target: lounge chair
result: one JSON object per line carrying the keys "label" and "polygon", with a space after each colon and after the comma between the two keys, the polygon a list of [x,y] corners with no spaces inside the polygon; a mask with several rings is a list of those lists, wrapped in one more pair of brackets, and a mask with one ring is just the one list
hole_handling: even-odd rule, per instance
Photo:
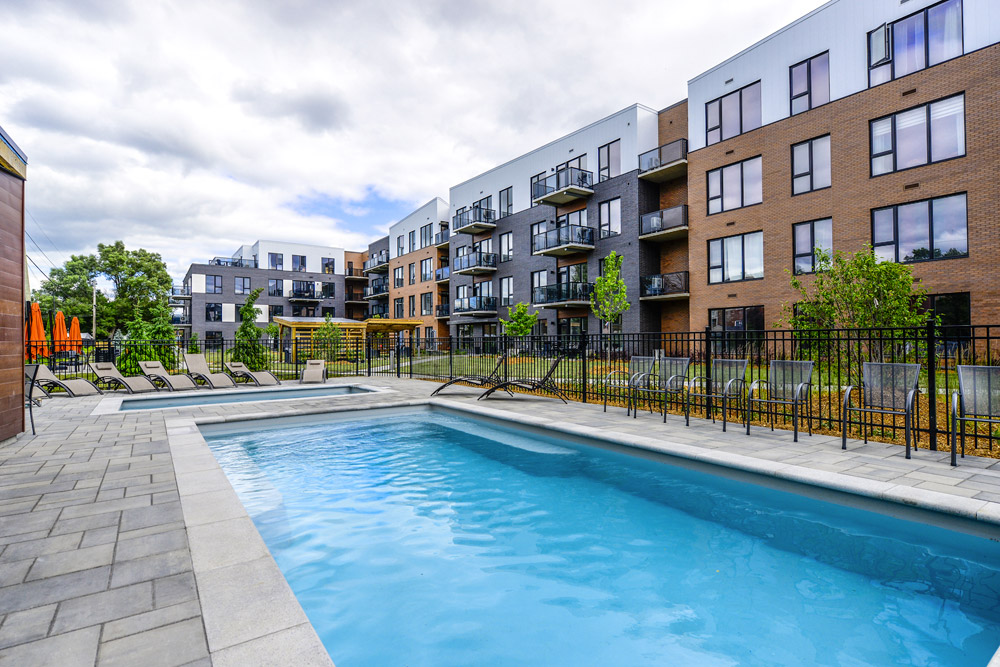
{"label": "lounge chair", "polygon": [[169,391],[190,390],[197,389],[198,385],[194,381],[191,376],[185,373],[177,374],[170,374],[160,361],[139,361],[139,365],[145,376],[155,383],[167,388]]}
{"label": "lounge chair", "polygon": [[326,371],[326,362],[323,360],[307,360],[305,366],[301,372],[299,380],[301,384],[325,383],[327,378]]}
{"label": "lounge chair", "polygon": [[[686,426],[690,426],[690,405],[692,396],[706,398],[707,404],[706,408],[714,424],[715,421],[715,411],[712,399],[721,399],[723,431],[727,430],[728,409],[731,401],[736,401],[738,411],[743,403],[746,388],[745,379],[747,359],[738,360],[716,359],[711,361],[710,376],[699,376],[691,379],[689,383],[685,405],[685,416]],[[699,380],[701,391],[695,391],[699,386]]]}
{"label": "lounge chair", "polygon": [[[906,448],[905,458],[911,459],[911,436],[912,426],[916,417],[918,386],[921,364],[863,362],[862,367],[862,384],[858,407],[851,406],[850,399],[854,386],[848,386],[844,395],[842,411],[842,448],[846,451],[850,412],[866,414],[901,415],[904,419],[904,437]],[[862,416],[862,431],[864,441],[867,445],[868,420]]]}
{"label": "lounge chair", "polygon": [[117,387],[125,389],[129,394],[159,391],[152,381],[144,376],[123,376],[114,364],[110,362],[94,362],[90,364],[91,371],[97,376],[98,383],[104,383],[111,387]]}
{"label": "lounge chair", "polygon": [[274,385],[280,384],[280,382],[270,371],[252,371],[246,367],[244,363],[240,362],[229,361],[223,364],[235,381],[241,379],[247,382],[253,382],[255,386]]}
{"label": "lounge chair", "polygon": [[[988,366],[957,365],[959,388],[952,394],[951,466],[957,466],[956,448],[960,436],[961,442],[961,457],[965,457],[965,431],[966,423],[995,425],[1000,423],[1000,367]],[[992,434],[987,434],[986,437],[992,452]]]}
{"label": "lounge chair", "polygon": [[554,394],[565,403],[568,403],[562,391],[555,383],[552,378],[557,368],[567,355],[559,355],[552,363],[545,375],[539,380],[531,378],[521,378],[502,382],[488,389],[478,397],[477,401],[488,397],[498,390],[504,390],[511,394],[511,389],[515,388],[527,391],[546,391]]}
{"label": "lounge chair", "polygon": [[[766,406],[771,429],[773,431],[778,406],[792,406],[793,442],[797,442],[799,420],[803,410],[811,417],[810,390],[814,361],[804,361],[771,360],[767,380],[758,379],[752,382],[747,395],[748,407],[746,414],[746,429],[749,436],[751,412],[755,404],[759,407]],[[809,433],[811,437],[811,419],[807,419]],[[753,398],[756,390],[758,398]],[[763,392],[766,388],[766,399]]]}
{"label": "lounge chair", "polygon": [[211,371],[203,353],[184,353],[185,362],[192,378],[196,381],[200,380],[212,389],[223,388],[235,388],[236,384],[230,376],[224,373],[215,373]]}
{"label": "lounge chair", "polygon": [[679,398],[683,395],[688,382],[688,373],[690,365],[690,357],[661,357],[658,361],[658,371],[655,375],[650,371],[646,377],[637,377],[632,387],[634,411],[633,417],[637,416],[639,397],[640,393],[649,399],[654,396],[662,394],[662,421],[666,423],[668,395],[673,395]]}
{"label": "lounge chair", "polygon": [[33,407],[40,403],[39,399],[34,397],[35,390],[38,389],[36,382],[36,378],[39,367],[39,364],[27,364],[24,369],[25,375],[25,393],[24,395],[25,405],[28,409],[32,433],[34,436],[36,432],[33,416]]}
{"label": "lounge chair", "polygon": [[54,374],[47,366],[40,364],[38,367],[34,382],[36,386],[44,390],[48,390],[54,387],[62,388],[69,397],[103,394],[102,390],[89,380],[81,378],[65,379],[59,379]]}
{"label": "lounge chair", "polygon": [[507,359],[507,354],[500,354],[494,367],[490,373],[485,375],[468,375],[455,378],[443,384],[435,389],[430,396],[436,395],[444,389],[451,385],[461,382],[468,383],[480,388],[497,386],[504,381],[503,372],[503,368]]}
{"label": "lounge chair", "polygon": [[627,415],[632,413],[633,384],[639,377],[648,377],[653,370],[656,358],[652,356],[632,356],[629,360],[627,370],[622,369],[611,371],[603,380],[603,392],[604,396],[603,409],[606,413],[609,392],[615,391],[620,395],[623,391],[626,395]]}

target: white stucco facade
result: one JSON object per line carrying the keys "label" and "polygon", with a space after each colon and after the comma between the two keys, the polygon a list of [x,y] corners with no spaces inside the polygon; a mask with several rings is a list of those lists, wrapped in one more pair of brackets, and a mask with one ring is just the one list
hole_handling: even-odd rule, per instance
{"label": "white stucco facade", "polygon": [[[390,226],[389,235],[389,246],[390,258],[395,258],[399,256],[397,238],[403,237],[403,255],[424,247],[429,243],[422,243],[420,230],[428,224],[432,225],[432,235],[438,233],[442,222],[448,222],[450,215],[448,202],[440,197],[436,197],[409,214],[398,222]],[[414,233],[415,244],[414,248],[410,248],[410,232]]]}

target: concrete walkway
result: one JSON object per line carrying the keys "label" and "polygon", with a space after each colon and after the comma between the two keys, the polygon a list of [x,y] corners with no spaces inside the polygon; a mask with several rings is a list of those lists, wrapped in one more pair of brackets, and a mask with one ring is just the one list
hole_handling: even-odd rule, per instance
{"label": "concrete walkway", "polygon": [[968,457],[951,469],[946,452],[916,451],[908,462],[900,446],[852,441],[843,453],[838,437],[803,435],[793,444],[790,433],[755,429],[751,437],[699,418],[685,429],[683,419],[640,413],[638,420],[625,417],[624,410],[525,396],[499,396],[476,403],[477,390],[455,386],[431,402],[427,397],[436,384],[417,380],[378,377],[341,379],[333,382],[369,384],[389,390],[382,393],[92,415],[102,397],[47,399],[35,413],[39,435],[25,434],[0,446],[0,665],[175,665],[332,664],[196,426],[202,423],[430,403],[538,424],[575,434],[606,436],[618,442],[791,480],[893,500],[906,507],[921,507],[972,519],[991,530],[1000,529],[1000,460]]}

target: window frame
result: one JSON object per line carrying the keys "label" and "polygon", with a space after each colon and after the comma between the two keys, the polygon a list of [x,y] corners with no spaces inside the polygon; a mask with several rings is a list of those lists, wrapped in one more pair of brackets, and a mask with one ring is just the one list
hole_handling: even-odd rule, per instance
{"label": "window frame", "polygon": [[[831,249],[832,252],[833,226],[833,221],[832,216],[797,223],[793,223],[792,227],[793,275],[810,275],[816,273],[816,259],[815,255],[816,245],[815,224],[829,221],[830,227]],[[809,225],[810,245],[810,249],[808,253],[798,253],[796,250],[796,229],[806,225]],[[803,257],[809,257],[811,268],[809,271],[799,271],[797,265],[797,260]]]}
{"label": "window frame", "polygon": [[276,270],[283,271],[283,253],[278,253],[268,252],[268,266],[269,270]]}
{"label": "window frame", "polygon": [[[508,307],[514,305],[513,276],[508,276],[500,278],[500,306],[506,306]],[[509,286],[509,294],[505,294],[505,285]]]}
{"label": "window frame", "polygon": [[[295,272],[307,272],[307,260],[306,255],[298,255],[292,254],[292,266],[291,270]],[[298,258],[300,262],[296,263],[296,258]]]}
{"label": "window frame", "polygon": [[[763,262],[765,255],[763,248],[763,230],[755,230],[749,232],[714,238],[707,240],[707,261],[708,265],[706,275],[707,285],[719,285],[761,280],[765,279]],[[761,233],[761,260],[762,276],[746,278],[746,251],[745,236]],[[743,277],[737,280],[727,280],[725,242],[726,240],[737,237],[741,238],[741,273]],[[711,265],[711,245],[711,244],[718,241],[721,245],[721,265]],[[714,268],[720,269],[722,277],[721,281],[712,281],[711,274]]]}
{"label": "window frame", "polygon": [[399,288],[405,286],[405,267],[402,265],[393,268],[393,288]]}
{"label": "window frame", "polygon": [[[966,120],[967,112],[965,101],[966,90],[893,112],[876,118],[869,121],[869,177],[874,178],[907,171],[966,157],[968,153],[968,133]],[[932,136],[931,105],[961,97],[963,106],[962,121],[963,152],[961,154],[937,160],[932,160]],[[921,164],[901,168],[897,168],[896,116],[925,108],[925,139],[927,161]],[[875,123],[890,119],[890,129],[889,133],[891,149],[874,154],[874,137],[873,130]],[[891,155],[893,166],[891,170],[878,174],[874,174],[874,160]]]}
{"label": "window frame", "polygon": [[749,309],[760,309],[761,322],[766,323],[764,316],[765,310],[765,306],[761,304],[760,305],[742,306],[735,306],[712,308],[708,308],[708,317],[709,327],[711,327],[712,317],[712,313],[721,311],[723,314],[722,318],[723,326],[722,330],[711,330],[712,333],[744,333],[754,331],[762,331],[767,329],[756,330],[758,329],[748,329],[745,327],[742,329],[734,329],[730,330],[725,327],[726,318],[725,313],[731,310],[743,310],[742,322],[747,323],[747,315],[746,311]]}
{"label": "window frame", "polygon": [[[514,249],[513,245],[512,230],[499,235],[500,245],[499,262],[503,263],[513,259]],[[506,246],[506,254],[505,251],[505,244]]]}
{"label": "window frame", "polygon": [[499,191],[498,198],[498,209],[497,213],[499,219],[513,214],[513,199],[512,186],[509,186]]}
{"label": "window frame", "polygon": [[416,284],[416,279],[417,275],[416,270],[416,262],[410,262],[408,265],[408,277],[409,279],[408,284],[411,285]]}
{"label": "window frame", "polygon": [[[961,10],[961,48],[959,54],[948,59],[931,64],[930,47],[929,11],[951,0],[942,0],[917,10],[894,20],[885,22],[866,33],[866,43],[868,74],[868,88],[872,88],[950,61],[960,57],[966,54],[965,35],[965,11],[964,0],[958,0]],[[893,51],[895,39],[895,24],[911,19],[919,14],[923,14],[923,27],[924,67],[901,77],[896,77],[895,62]],[[881,30],[887,31],[883,40],[886,48],[886,56],[877,62],[872,63],[872,35]],[[889,65],[889,78],[885,81],[872,85],[872,71]]]}
{"label": "window frame", "polygon": [[[833,165],[832,154],[832,136],[828,133],[807,140],[795,143],[790,146],[791,188],[791,196],[799,196],[832,188],[832,175]],[[824,138],[830,139],[830,185],[817,188],[813,186],[814,180],[814,150],[813,143]],[[796,173],[795,168],[795,150],[797,147],[808,144],[808,171],[801,173]],[[809,176],[810,188],[796,194],[795,189],[795,180],[803,176]]]}
{"label": "window frame", "polygon": [[[220,302],[205,302],[205,322],[222,322],[223,310],[223,304]],[[214,313],[217,309],[218,315],[216,319],[209,316],[210,309]]]}
{"label": "window frame", "polygon": [[[789,66],[789,116],[793,116],[801,114],[830,102],[830,95],[829,91],[830,79],[829,58],[830,52],[827,50],[804,60]],[[812,67],[813,61],[824,56],[827,57],[827,89],[828,101],[819,105],[813,105]],[[802,65],[806,65],[806,91],[798,95],[794,95],[793,78],[793,70]],[[794,112],[794,104],[795,100],[803,96],[808,98],[808,107],[802,111]]]}
{"label": "window frame", "polygon": [[[620,137],[599,147],[598,150],[598,183],[621,175],[621,148]],[[612,174],[612,166],[610,162],[611,154],[611,147],[617,143],[618,148],[618,174]]]}
{"label": "window frame", "polygon": [[[870,232],[871,246],[874,252],[877,248],[890,246],[894,248],[894,262],[898,264],[911,264],[968,258],[971,256],[968,232],[968,194],[966,190],[945,195],[903,202],[893,205],[874,208],[870,210]],[[946,199],[964,195],[966,203],[965,230],[966,252],[962,255],[934,257],[934,212],[933,201]],[[913,259],[906,261],[901,261],[899,257],[899,220],[898,211],[899,207],[927,202],[928,208],[928,232],[929,252],[931,256],[926,259]],[[893,214],[893,238],[891,242],[875,243],[875,216],[877,212],[891,209]]]}
{"label": "window frame", "polygon": [[328,275],[335,275],[336,262],[335,258],[321,257],[321,273]]}
{"label": "window frame", "polygon": [[[420,260],[420,282],[428,282],[434,280],[434,275],[433,258],[425,258]],[[425,273],[425,263],[429,270]]]}
{"label": "window frame", "polygon": [[[706,215],[717,215],[753,206],[759,205],[763,203],[763,166],[762,153],[755,156],[739,161],[724,165],[706,172],[706,192],[707,196],[706,205]],[[751,161],[761,159],[761,201],[750,204],[745,204],[745,189],[743,188],[744,176],[744,164]],[[728,209],[724,208],[725,194],[723,171],[727,168],[735,165],[740,165],[740,175],[741,205],[737,207]],[[709,189],[710,187],[711,174],[715,172],[719,172],[719,193],[718,197],[712,197]],[[720,200],[720,210],[716,212],[711,212],[711,202],[716,199]]]}
{"label": "window frame", "polygon": [[[599,218],[598,230],[600,239],[610,238],[621,235],[622,231],[622,224],[621,197],[614,198],[600,202],[598,206]],[[611,203],[618,201],[618,231],[613,231],[610,229],[611,225]],[[607,220],[606,222],[604,213],[607,206]]]}
{"label": "window frame", "polygon": [[[223,290],[222,275],[205,275],[206,282],[205,293],[208,294],[222,294]],[[210,278],[212,286],[211,289],[209,288]]]}
{"label": "window frame", "polygon": [[402,319],[404,316],[404,302],[403,297],[398,297],[394,299],[393,304],[394,315],[395,319]]}
{"label": "window frame", "polygon": [[[704,115],[705,125],[705,146],[711,146],[759,128],[763,125],[763,105],[761,80],[759,79],[705,103]],[[761,93],[759,97],[761,101],[761,124],[755,127],[744,130],[743,105],[742,99],[744,91],[754,86],[761,86]],[[731,137],[723,137],[723,123],[722,100],[733,95],[738,95],[739,121],[740,131]],[[718,104],[718,124],[714,126],[709,126],[709,107],[714,104]],[[713,130],[719,130],[719,139],[711,142],[708,137]]]}
{"label": "window frame", "polygon": [[[426,316],[433,315],[433,292],[424,292],[420,294],[420,308],[421,316]],[[427,301],[426,305],[425,309],[425,300]]]}
{"label": "window frame", "polygon": [[240,295],[244,295],[248,294],[252,291],[250,278],[248,277],[234,276],[234,294]]}

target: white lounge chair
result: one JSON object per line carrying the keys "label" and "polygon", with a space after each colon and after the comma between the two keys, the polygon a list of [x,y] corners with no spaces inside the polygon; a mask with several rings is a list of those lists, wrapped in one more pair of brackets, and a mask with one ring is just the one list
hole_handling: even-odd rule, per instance
{"label": "white lounge chair", "polygon": [[145,376],[155,383],[159,382],[170,391],[187,390],[197,389],[198,385],[194,381],[191,376],[185,373],[177,374],[170,374],[160,361],[140,361],[139,365]]}
{"label": "white lounge chair", "polygon": [[192,378],[196,380],[202,380],[205,384],[213,389],[222,388],[236,388],[234,380],[228,375],[224,373],[215,373],[211,371],[203,353],[184,353],[185,361],[189,372]]}

